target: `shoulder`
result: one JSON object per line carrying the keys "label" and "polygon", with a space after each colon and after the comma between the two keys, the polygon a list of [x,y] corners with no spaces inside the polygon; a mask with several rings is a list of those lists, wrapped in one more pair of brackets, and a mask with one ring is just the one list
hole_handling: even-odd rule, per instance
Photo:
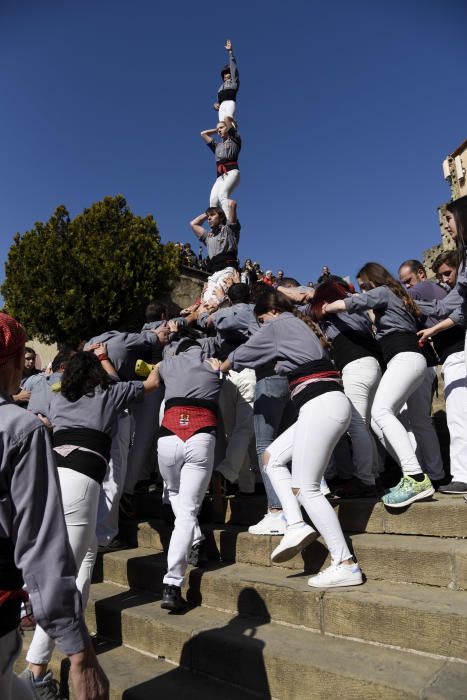
{"label": "shoulder", "polygon": [[42,423],[34,414],[2,397],[0,399],[0,423],[1,427],[0,431],[7,439],[13,443],[19,443],[28,438],[31,433],[43,427]]}

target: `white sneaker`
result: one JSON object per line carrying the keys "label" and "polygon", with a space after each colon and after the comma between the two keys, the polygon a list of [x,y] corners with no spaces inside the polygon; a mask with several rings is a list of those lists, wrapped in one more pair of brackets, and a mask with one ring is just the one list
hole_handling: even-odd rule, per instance
{"label": "white sneaker", "polygon": [[298,526],[287,527],[284,535],[279,545],[274,550],[271,555],[271,561],[274,563],[280,563],[288,560],[292,558],[318,537],[318,533],[311,527],[304,523]]}
{"label": "white sneaker", "polygon": [[323,477],[321,480],[320,486],[320,490],[322,494],[322,495],[327,496],[331,493],[326,481]]}
{"label": "white sneaker", "polygon": [[277,513],[267,512],[262,520],[255,525],[253,525],[248,528],[248,533],[256,535],[284,535],[286,531],[286,521],[282,511]]}
{"label": "white sneaker", "polygon": [[308,585],[312,587],[323,588],[359,585],[363,583],[362,572],[357,562],[350,565],[344,564],[332,565],[308,579]]}

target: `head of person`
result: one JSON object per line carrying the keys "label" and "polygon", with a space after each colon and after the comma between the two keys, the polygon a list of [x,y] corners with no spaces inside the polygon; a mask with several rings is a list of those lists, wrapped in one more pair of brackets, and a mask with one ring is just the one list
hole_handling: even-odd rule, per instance
{"label": "head of person", "polygon": [[408,294],[406,290],[391,274],[385,267],[378,263],[374,262],[368,262],[357,272],[357,280],[361,290],[366,291],[383,286],[387,286],[404,304],[409,312],[417,319],[421,314],[420,310],[412,298]]}
{"label": "head of person", "polygon": [[323,318],[322,309],[324,303],[331,303],[335,301],[345,299],[349,294],[349,289],[340,283],[332,280],[328,280],[320,284],[316,289],[314,296],[309,305],[309,313],[312,319],[316,321],[320,321]]}
{"label": "head of person", "polygon": [[328,266],[323,266],[322,269],[322,276],[329,276],[330,274],[330,270]]}
{"label": "head of person", "polygon": [[295,288],[300,286],[300,283],[295,278],[289,277],[282,277],[282,279],[278,280],[279,283],[281,287],[291,288]]}
{"label": "head of person", "polygon": [[223,210],[219,207],[208,207],[205,212],[207,218],[208,224],[212,231],[216,229],[220,226],[226,225],[226,216]]}
{"label": "head of person", "polygon": [[248,285],[243,283],[235,283],[229,287],[227,295],[232,305],[243,303],[248,303],[250,296],[250,291]]}
{"label": "head of person", "polygon": [[253,267],[251,259],[247,259],[245,260],[244,269],[251,269]]}
{"label": "head of person", "polygon": [[12,317],[5,313],[0,312],[0,391],[10,395],[16,392],[21,380],[24,364],[24,349],[27,338],[27,334],[21,325]]}
{"label": "head of person", "polygon": [[257,300],[254,308],[254,312],[260,324],[263,324],[271,321],[284,312],[289,312],[293,313],[294,309],[292,304],[282,293],[271,287],[267,287],[267,289]]}
{"label": "head of person", "polygon": [[438,280],[438,282],[446,284],[452,289],[456,285],[458,266],[458,256],[457,251],[449,250],[448,251],[444,251],[437,256],[432,265],[432,269]]}
{"label": "head of person", "polygon": [[225,64],[221,70],[221,78],[223,82],[227,82],[226,81],[231,79],[231,75],[230,66],[229,64]]}
{"label": "head of person", "polygon": [[155,301],[151,301],[147,306],[145,312],[145,319],[147,323],[155,322],[165,320],[167,319],[167,307],[165,304]]}
{"label": "head of person", "polygon": [[217,132],[219,136],[224,140],[227,136],[228,128],[225,122],[223,121],[219,121],[216,127]]}
{"label": "head of person", "polygon": [[409,259],[402,263],[399,268],[399,277],[400,281],[406,288],[410,288],[419,282],[428,280],[425,269],[422,263],[415,259]]}
{"label": "head of person", "polygon": [[445,217],[446,223],[446,229],[456,242],[457,249],[460,261],[465,261],[465,248],[467,244],[467,194],[451,202],[446,205],[446,213]]}
{"label": "head of person", "polygon": [[281,281],[283,279],[284,275],[284,274],[283,270],[279,269],[277,272],[277,276],[276,276],[278,281]]}
{"label": "head of person", "polygon": [[69,402],[75,402],[83,396],[93,396],[97,387],[105,389],[113,382],[102,366],[94,352],[78,351],[69,360],[64,369],[61,381],[61,393]]}
{"label": "head of person", "polygon": [[23,375],[27,376],[34,372],[35,368],[36,357],[36,353],[34,349],[28,346],[24,347],[24,368]]}
{"label": "head of person", "polygon": [[71,348],[62,348],[53,359],[51,364],[51,368],[53,373],[62,373],[73,355],[77,352]]}

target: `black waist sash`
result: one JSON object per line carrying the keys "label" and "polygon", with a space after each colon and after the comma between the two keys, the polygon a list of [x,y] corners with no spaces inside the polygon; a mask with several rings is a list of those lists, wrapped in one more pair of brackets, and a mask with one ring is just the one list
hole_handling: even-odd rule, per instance
{"label": "black waist sash", "polygon": [[235,101],[236,99],[237,90],[233,88],[225,88],[227,89],[223,89],[219,90],[218,95],[218,103],[220,104],[224,101],[231,100]]}
{"label": "black waist sash", "polygon": [[212,273],[220,271],[228,267],[232,267],[236,270],[240,269],[239,268],[237,254],[237,250],[224,253],[220,253],[214,256],[208,260],[207,267],[208,272]]}
{"label": "black waist sash", "polygon": [[111,437],[104,432],[88,428],[69,428],[56,431],[53,435],[53,443],[54,447],[69,445],[85,448],[94,452],[75,450],[65,457],[55,452],[56,463],[58,467],[71,469],[87,476],[102,484],[107,470],[107,464],[110,458]]}
{"label": "black waist sash", "polygon": [[384,336],[378,340],[384,360],[386,364],[396,355],[401,352],[416,352],[420,354],[423,354],[421,349],[418,344],[418,339],[415,332],[396,331]]}

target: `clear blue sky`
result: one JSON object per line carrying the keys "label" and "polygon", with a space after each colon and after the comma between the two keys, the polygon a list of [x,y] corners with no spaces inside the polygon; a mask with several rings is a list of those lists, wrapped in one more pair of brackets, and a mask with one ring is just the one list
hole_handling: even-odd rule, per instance
{"label": "clear blue sky", "polygon": [[217,123],[212,106],[219,83],[219,68],[226,62],[225,39],[231,36],[241,73],[238,114],[244,144],[240,160],[242,182],[236,193],[242,225],[240,258],[251,257],[274,270],[281,267],[304,282],[316,279],[323,263],[337,273],[354,275],[359,266],[372,258],[395,270],[402,259],[421,256],[422,250],[440,241],[435,207],[449,198],[449,187],[442,179],[441,160],[467,137],[466,43],[467,7],[463,0],[358,0],[267,2],[262,0],[213,3],[183,1],[170,3],[140,0],[0,0],[0,120],[1,130],[0,187],[0,262],[2,266],[14,232],[28,230],[36,220],[47,220],[57,205],[64,203],[73,216],[103,196],[123,193],[135,214],[154,213],[163,240],[188,240],[198,249],[187,221],[206,207],[214,174],[213,157],[201,140],[198,132]]}

